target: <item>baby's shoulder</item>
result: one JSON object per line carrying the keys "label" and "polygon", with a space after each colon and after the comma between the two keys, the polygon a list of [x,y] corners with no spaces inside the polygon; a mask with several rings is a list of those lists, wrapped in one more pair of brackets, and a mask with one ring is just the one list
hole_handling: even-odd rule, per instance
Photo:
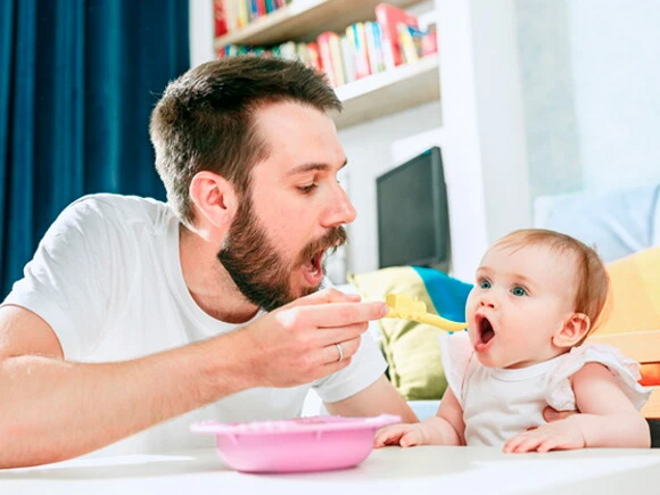
{"label": "baby's shoulder", "polygon": [[577,376],[584,377],[592,376],[606,368],[612,375],[617,383],[631,400],[636,407],[641,408],[648,398],[649,391],[637,383],[641,377],[639,364],[622,354],[617,348],[608,345],[587,343],[573,348],[557,360],[557,364],[548,374],[546,381],[546,399],[549,405],[558,410],[573,410],[577,407],[572,382]]}

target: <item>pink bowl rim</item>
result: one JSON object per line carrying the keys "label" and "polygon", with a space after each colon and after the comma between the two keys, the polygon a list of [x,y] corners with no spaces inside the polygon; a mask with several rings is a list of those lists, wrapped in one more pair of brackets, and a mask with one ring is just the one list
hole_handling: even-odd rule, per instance
{"label": "pink bowl rim", "polygon": [[282,434],[325,431],[341,431],[379,428],[401,422],[401,416],[387,414],[372,417],[317,416],[285,420],[257,421],[237,423],[222,423],[210,420],[190,424],[191,432],[205,434],[247,434],[252,435],[271,434]]}

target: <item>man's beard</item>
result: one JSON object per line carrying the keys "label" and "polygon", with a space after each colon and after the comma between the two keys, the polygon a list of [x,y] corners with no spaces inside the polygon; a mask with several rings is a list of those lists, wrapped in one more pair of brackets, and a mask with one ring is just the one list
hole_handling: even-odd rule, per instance
{"label": "man's beard", "polygon": [[[251,302],[267,311],[271,311],[288,303],[299,297],[310,294],[318,290],[320,286],[306,289],[303,294],[295,294],[291,286],[291,274],[320,253],[330,248],[335,249],[346,242],[347,236],[344,227],[333,227],[320,239],[310,242],[293,262],[288,263],[269,240],[265,231],[254,214],[251,199],[246,199],[241,205],[234,221],[231,226],[226,240],[218,254],[219,260],[243,295]],[[323,264],[320,269],[326,274]],[[244,195],[249,198],[249,191]]]}

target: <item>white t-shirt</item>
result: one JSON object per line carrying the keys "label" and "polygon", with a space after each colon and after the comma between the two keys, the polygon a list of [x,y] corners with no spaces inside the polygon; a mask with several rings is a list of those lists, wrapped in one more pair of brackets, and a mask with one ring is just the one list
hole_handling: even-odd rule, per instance
{"label": "white t-shirt", "polygon": [[621,354],[619,350],[611,346],[586,343],[547,361],[517,369],[506,369],[490,368],[480,364],[470,343],[467,331],[449,335],[444,334],[440,337],[442,361],[448,383],[463,410],[466,444],[472,446],[502,446],[512,437],[528,429],[546,425],[542,412],[549,405],[557,410],[576,410],[576,399],[570,381],[571,376],[589,362],[598,362],[609,368],[618,384],[637,409],[641,409],[650,396],[650,390],[636,382],[640,379],[639,364]]}
{"label": "white t-shirt", "polygon": [[[100,194],[81,198],[64,210],[43,238],[32,261],[26,265],[24,278],[15,283],[11,293],[3,303],[21,306],[39,315],[52,327],[59,340],[66,360],[81,362],[112,362],[141,357],[232,331],[244,325],[227,324],[211,317],[195,303],[185,284],[179,259],[179,220],[165,203],[143,198]],[[300,415],[307,392],[313,387],[323,401],[334,402],[351,396],[373,383],[385,371],[385,362],[373,340],[366,334],[350,366],[339,372],[316,382],[292,388],[258,388],[244,391],[156,426],[104,449],[104,453],[161,452],[174,449],[214,445],[212,436],[191,434],[190,423],[209,419],[226,422],[292,418]]]}

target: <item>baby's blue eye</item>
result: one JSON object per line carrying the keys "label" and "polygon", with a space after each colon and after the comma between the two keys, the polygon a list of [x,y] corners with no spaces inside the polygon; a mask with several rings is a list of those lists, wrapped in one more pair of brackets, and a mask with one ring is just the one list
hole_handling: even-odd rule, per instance
{"label": "baby's blue eye", "polygon": [[527,291],[522,287],[518,286],[516,286],[511,291],[513,295],[520,297],[527,295]]}
{"label": "baby's blue eye", "polygon": [[491,288],[491,283],[487,280],[482,280],[480,283],[480,288],[483,289],[487,289]]}

